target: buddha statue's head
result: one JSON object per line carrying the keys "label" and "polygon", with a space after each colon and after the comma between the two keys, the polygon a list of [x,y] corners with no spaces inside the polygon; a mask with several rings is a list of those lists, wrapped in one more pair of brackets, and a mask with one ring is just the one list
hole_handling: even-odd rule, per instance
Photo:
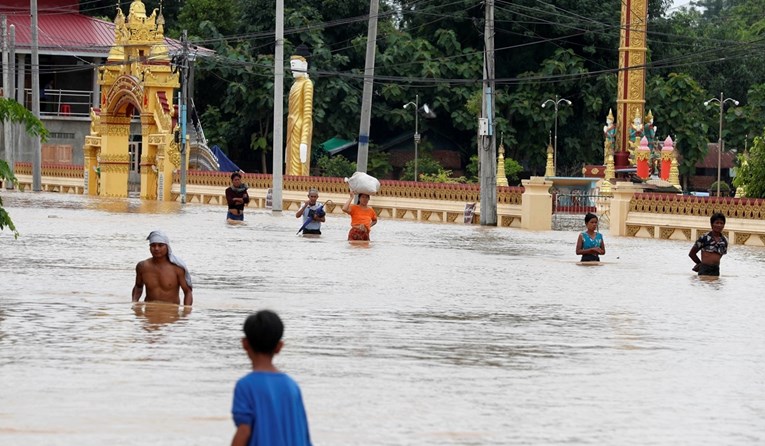
{"label": "buddha statue's head", "polygon": [[307,75],[307,68],[308,64],[306,60],[302,56],[292,55],[290,61],[290,68],[292,72],[294,77],[298,77]]}
{"label": "buddha statue's head", "polygon": [[300,44],[295,50],[294,54],[290,57],[290,68],[292,72],[294,77],[307,76],[308,68],[308,59],[310,55],[308,48],[305,44]]}

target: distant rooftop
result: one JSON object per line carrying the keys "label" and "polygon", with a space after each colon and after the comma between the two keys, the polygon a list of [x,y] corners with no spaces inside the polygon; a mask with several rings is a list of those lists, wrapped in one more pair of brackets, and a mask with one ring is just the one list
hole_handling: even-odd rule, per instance
{"label": "distant rooftop", "polygon": [[[77,0],[38,0],[38,46],[40,55],[56,55],[90,57],[107,57],[114,42],[115,23],[80,14]],[[0,14],[6,14],[9,26],[15,24],[16,52],[22,54],[31,54],[31,46],[30,5],[28,0],[3,0],[0,4]],[[164,38],[170,52],[175,53],[180,49],[181,43],[174,39]],[[198,47],[197,52],[201,55],[213,54],[209,49]],[[116,15],[116,4],[111,14]],[[123,11],[127,12],[124,6]]]}

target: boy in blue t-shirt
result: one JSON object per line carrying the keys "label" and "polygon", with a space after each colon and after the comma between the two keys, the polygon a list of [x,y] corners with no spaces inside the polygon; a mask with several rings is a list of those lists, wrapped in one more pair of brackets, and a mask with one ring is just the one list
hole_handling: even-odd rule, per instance
{"label": "boy in blue t-shirt", "polygon": [[248,317],[243,325],[246,337],[242,338],[242,345],[252,362],[252,372],[238,380],[235,387],[232,414],[237,429],[231,446],[311,446],[307,418],[299,386],[292,378],[276,369],[272,362],[274,355],[278,354],[283,346],[282,336],[284,328],[281,320],[277,314],[268,310],[262,310]]}

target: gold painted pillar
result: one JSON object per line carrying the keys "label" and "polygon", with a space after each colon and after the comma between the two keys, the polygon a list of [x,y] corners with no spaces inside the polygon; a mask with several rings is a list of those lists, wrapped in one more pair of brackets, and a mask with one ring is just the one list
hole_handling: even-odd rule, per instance
{"label": "gold painted pillar", "polygon": [[158,172],[156,164],[155,166],[156,154],[156,146],[150,145],[146,145],[142,154],[140,162],[141,170],[140,174],[141,182],[141,198],[148,199],[157,199],[157,184]]}
{"label": "gold painted pillar", "polygon": [[[157,145],[164,143],[165,138],[169,138],[169,135],[158,134],[158,127],[155,123],[154,114],[144,109],[141,115],[141,123],[142,139],[140,165],[140,198],[157,200],[157,185],[158,169],[156,163]],[[151,104],[150,100],[148,110],[153,110]],[[150,95],[145,90],[145,97]]]}
{"label": "gold painted pillar", "polygon": [[99,163],[101,178],[100,196],[127,197],[130,162],[130,158],[127,150],[129,139],[131,118],[106,115],[102,115],[102,146]]}
{"label": "gold painted pillar", "polygon": [[86,139],[86,145],[84,151],[84,183],[85,194],[90,195],[98,195],[98,186],[99,180],[97,166],[98,168],[98,147],[93,146],[88,139],[95,137],[88,136]]}
{"label": "gold painted pillar", "polygon": [[616,169],[629,167],[628,157],[630,116],[644,116],[645,98],[645,76],[646,49],[647,0],[623,0],[621,7],[621,24],[619,54],[619,64],[617,102],[617,146],[619,151],[614,154]]}

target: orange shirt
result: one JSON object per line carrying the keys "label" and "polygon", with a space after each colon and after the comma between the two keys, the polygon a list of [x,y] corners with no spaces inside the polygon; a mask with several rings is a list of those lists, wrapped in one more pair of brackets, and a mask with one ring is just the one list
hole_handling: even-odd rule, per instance
{"label": "orange shirt", "polygon": [[351,217],[351,225],[356,226],[362,223],[367,229],[369,232],[371,229],[371,222],[378,220],[375,211],[371,207],[363,208],[357,205],[352,204],[349,208],[349,213]]}

